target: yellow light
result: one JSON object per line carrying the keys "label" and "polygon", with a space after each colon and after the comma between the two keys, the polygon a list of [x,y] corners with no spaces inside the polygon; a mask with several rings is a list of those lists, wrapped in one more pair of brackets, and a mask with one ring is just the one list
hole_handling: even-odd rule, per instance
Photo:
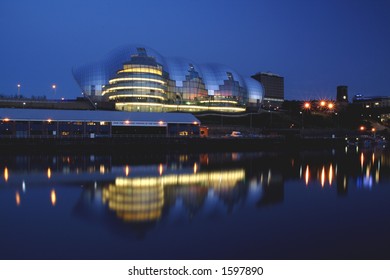
{"label": "yellow light", "polygon": [[310,176],[309,166],[307,165],[305,172],[305,179],[306,187],[308,185]]}
{"label": "yellow light", "polygon": [[306,109],[310,109],[311,106],[309,102],[305,102],[304,105],[305,110]]}
{"label": "yellow light", "polygon": [[56,197],[56,193],[54,189],[52,189],[51,192],[50,196],[51,200],[52,207],[53,206],[57,205],[56,204],[56,199],[57,201]]}
{"label": "yellow light", "polygon": [[128,69],[124,69],[117,72],[118,74],[121,73],[140,73],[145,73],[156,74],[160,76],[162,76],[162,71],[158,69],[148,68],[126,68]]}
{"label": "yellow light", "polygon": [[331,186],[332,185],[333,177],[333,168],[332,164],[330,164],[329,171],[329,185]]}
{"label": "yellow light", "polygon": [[321,107],[323,107],[327,104],[326,103],[325,101],[321,101],[320,104]]}
{"label": "yellow light", "polygon": [[197,163],[194,163],[193,170],[195,175],[197,173],[198,167]]}
{"label": "yellow light", "polygon": [[360,158],[361,168],[363,168],[364,162],[364,155],[362,151]]}
{"label": "yellow light", "polygon": [[193,124],[196,125],[199,123],[195,121],[194,120]]}
{"label": "yellow light", "polygon": [[111,80],[110,79],[109,84],[116,84],[117,82],[128,81],[147,81],[159,83],[161,84],[165,84],[165,82],[161,80],[148,78],[115,78]]}
{"label": "yellow light", "polygon": [[51,171],[50,166],[47,170],[47,176],[49,180],[51,177]]}
{"label": "yellow light", "polygon": [[360,126],[360,130],[362,131],[366,129],[365,128],[364,126]]}
{"label": "yellow light", "polygon": [[370,176],[371,171],[371,167],[369,164],[366,168],[366,178],[369,178]]}
{"label": "yellow light", "polygon": [[4,172],[4,178],[5,182],[7,182],[9,178],[9,172],[7,167],[5,167]]}
{"label": "yellow light", "polygon": [[126,165],[125,169],[125,173],[126,177],[129,175],[130,169],[128,165]]}
{"label": "yellow light", "polygon": [[53,122],[51,121],[53,120],[49,118],[47,121],[49,123]]}
{"label": "yellow light", "polygon": [[21,202],[21,198],[19,193],[17,190],[15,197],[17,207],[18,206],[20,206]]}
{"label": "yellow light", "polygon": [[126,124],[130,124],[130,121],[129,120],[125,120],[124,123]]}
{"label": "yellow light", "polygon": [[163,166],[161,163],[159,166],[159,175],[161,176],[163,173]]}
{"label": "yellow light", "polygon": [[120,86],[116,87],[113,87],[106,90],[102,92],[102,95],[107,94],[105,93],[115,92],[119,90],[137,89],[145,89],[159,91],[163,93],[165,93],[164,89],[159,88],[155,87],[136,86],[135,86]]}
{"label": "yellow light", "polygon": [[325,167],[323,166],[321,173],[321,186],[324,187],[325,183]]}
{"label": "yellow light", "polygon": [[8,118],[4,118],[3,121],[6,122],[10,121],[10,119]]}
{"label": "yellow light", "polygon": [[329,109],[333,109],[334,108],[334,104],[333,103],[329,103],[328,106]]}
{"label": "yellow light", "polygon": [[[125,178],[120,177],[115,179],[115,187],[126,187],[139,188],[141,192],[142,188],[147,188],[161,186],[168,186],[195,184],[200,184],[208,188],[225,188],[227,187],[232,188],[236,186],[238,182],[245,179],[245,173],[243,169],[237,170],[232,170],[221,172],[208,172],[198,173],[199,169],[196,174],[174,174],[162,175],[158,177],[147,177]],[[161,168],[163,167],[161,163]]]}
{"label": "yellow light", "polygon": [[162,100],[163,100],[167,99],[163,96],[154,95],[136,94],[117,94],[109,96],[110,101],[111,100],[113,100],[119,97],[128,97],[126,98],[132,97],[149,98],[154,98]]}
{"label": "yellow light", "polygon": [[178,110],[183,111],[199,111],[210,110],[224,112],[245,112],[246,109],[242,107],[232,107],[224,106],[226,107],[210,106],[206,106],[184,105],[171,105],[158,103],[136,102],[116,102],[116,106],[119,108],[122,106],[140,106],[159,107],[163,109],[174,110],[174,111]]}
{"label": "yellow light", "polygon": [[163,121],[159,121],[158,123],[159,125],[163,125],[165,123]]}
{"label": "yellow light", "polygon": [[377,130],[374,128],[372,128],[371,131],[374,132]]}
{"label": "yellow light", "polygon": [[219,99],[217,100],[204,100],[199,102],[204,103],[226,103],[237,104],[238,102],[239,101],[229,100]]}
{"label": "yellow light", "polygon": [[101,174],[105,174],[105,166],[102,164],[101,164],[99,169],[100,173]]}

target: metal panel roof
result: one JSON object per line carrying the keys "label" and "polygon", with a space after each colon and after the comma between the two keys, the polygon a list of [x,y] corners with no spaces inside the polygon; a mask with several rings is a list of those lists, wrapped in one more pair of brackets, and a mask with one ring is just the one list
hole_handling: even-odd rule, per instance
{"label": "metal panel roof", "polygon": [[116,121],[134,121],[157,122],[162,121],[168,123],[192,123],[197,122],[199,125],[200,121],[196,117],[188,113],[170,113],[164,112],[160,113],[156,112],[134,112],[112,111],[105,111],[73,110],[63,110],[41,109],[20,109],[0,108],[0,120],[9,119],[9,120],[38,121],[47,120],[49,119],[53,121],[92,121],[96,122],[105,121],[111,122]]}

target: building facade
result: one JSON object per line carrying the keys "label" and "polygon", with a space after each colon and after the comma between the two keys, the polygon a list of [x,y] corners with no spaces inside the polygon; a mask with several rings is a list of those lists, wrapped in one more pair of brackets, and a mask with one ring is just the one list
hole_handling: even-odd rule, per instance
{"label": "building facade", "polygon": [[284,100],[284,78],[276,74],[266,72],[262,72],[256,74],[251,77],[258,81],[263,85],[264,89],[263,102],[262,106],[267,109],[272,109],[270,108],[276,109],[280,108]]}
{"label": "building facade", "polygon": [[390,107],[390,97],[388,96],[365,96],[358,94],[360,95],[355,95],[353,99],[353,104],[357,106],[359,106],[366,109],[373,109],[384,108],[389,109]]}
{"label": "building facade", "polygon": [[141,135],[178,136],[186,135],[191,136],[200,136],[200,121],[191,114],[187,113],[157,113],[105,111],[89,110],[67,110],[17,109],[5,108],[0,111],[0,138],[66,138],[83,137],[85,138],[127,136]]}
{"label": "building facade", "polygon": [[244,78],[238,73],[229,67],[218,64],[197,64],[187,59],[181,58],[165,58],[150,47],[130,45],[118,49],[110,53],[105,59],[100,62],[73,68],[73,74],[82,91],[83,95],[95,99],[109,100],[115,103],[116,109],[126,111],[160,112],[167,111],[187,111],[192,112],[208,110],[230,112],[238,112],[243,111],[248,107],[259,107],[263,98],[263,89],[262,84],[250,78]]}

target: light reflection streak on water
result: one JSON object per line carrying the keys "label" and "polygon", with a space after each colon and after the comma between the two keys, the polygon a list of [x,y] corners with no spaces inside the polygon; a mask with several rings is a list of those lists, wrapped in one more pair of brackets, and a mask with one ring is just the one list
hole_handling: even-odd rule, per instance
{"label": "light reflection streak on water", "polygon": [[15,195],[16,205],[19,206],[20,206],[21,202],[21,198],[19,193],[17,190]]}
{"label": "light reflection streak on water", "polygon": [[163,172],[163,164],[159,164],[158,171],[159,171],[159,175],[162,176]]}
{"label": "light reflection streak on water", "polygon": [[7,182],[9,178],[9,172],[7,167],[5,167],[4,172],[4,178],[5,182]]}
{"label": "light reflection streak on water", "polygon": [[310,175],[309,165],[306,166],[305,176],[305,180],[306,186],[308,186]]}
{"label": "light reflection streak on water", "polygon": [[56,193],[54,189],[52,189],[50,194],[51,202],[52,206],[55,206],[57,201]]}
{"label": "light reflection streak on water", "polygon": [[49,167],[47,170],[47,178],[50,179],[52,174],[51,172],[51,168]]}
{"label": "light reflection streak on water", "polygon": [[333,166],[334,165],[330,164],[329,171],[329,177],[328,175],[329,179],[329,185],[332,186],[333,178]]}
{"label": "light reflection streak on water", "polygon": [[321,173],[321,187],[324,187],[325,183],[325,168],[323,165]]}
{"label": "light reflection streak on water", "polygon": [[195,161],[193,168],[193,173],[196,174],[198,170],[198,166],[196,162]]}
{"label": "light reflection streak on water", "polygon": [[125,169],[125,173],[126,177],[129,175],[130,171],[130,169],[128,165],[126,165]]}

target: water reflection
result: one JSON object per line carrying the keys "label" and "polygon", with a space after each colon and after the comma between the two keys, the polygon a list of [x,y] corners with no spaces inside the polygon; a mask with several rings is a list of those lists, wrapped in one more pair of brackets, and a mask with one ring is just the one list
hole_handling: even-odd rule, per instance
{"label": "water reflection", "polygon": [[5,182],[7,182],[9,177],[9,174],[8,169],[6,166],[4,169],[4,178]]}
{"label": "water reflection", "polygon": [[[0,166],[4,170],[3,185],[14,189],[14,198],[17,206],[22,207],[21,194],[23,192],[23,201],[29,201],[30,190],[47,187],[50,191],[51,206],[56,206],[59,197],[58,186],[82,189],[79,203],[84,204],[83,208],[92,208],[97,205],[107,213],[111,213],[121,222],[128,223],[153,222],[188,213],[188,218],[192,218],[198,213],[213,209],[219,213],[231,214],[238,207],[251,207],[255,209],[283,203],[286,195],[285,188],[286,182],[296,182],[306,190],[331,188],[336,184],[335,195],[346,196],[350,188],[358,190],[371,190],[383,180],[389,181],[390,158],[388,151],[349,151],[345,153],[344,149],[340,151],[307,152],[291,155],[285,155],[266,153],[246,153],[162,155],[142,159],[129,156],[91,155],[63,156],[25,156],[3,157]],[[28,185],[29,192],[25,193]]]}
{"label": "water reflection", "polygon": [[237,186],[239,182],[245,179],[245,173],[243,169],[232,170],[219,172],[202,172],[195,174],[173,174],[161,175],[158,177],[139,177],[127,178],[119,177],[115,179],[115,182],[103,187],[102,196],[103,203],[108,205],[109,209],[115,212],[117,216],[125,221],[146,221],[155,220],[161,217],[162,209],[164,205],[164,199],[167,188],[180,186],[188,191],[190,196],[196,196],[199,192],[195,189],[202,188],[210,189],[215,193],[222,191],[226,191]]}
{"label": "water reflection", "polygon": [[51,202],[52,206],[55,206],[57,201],[57,198],[56,193],[54,189],[52,189],[50,193]]}
{"label": "water reflection", "polygon": [[16,201],[16,205],[19,206],[20,206],[21,200],[20,195],[18,191],[16,191],[15,199]]}

